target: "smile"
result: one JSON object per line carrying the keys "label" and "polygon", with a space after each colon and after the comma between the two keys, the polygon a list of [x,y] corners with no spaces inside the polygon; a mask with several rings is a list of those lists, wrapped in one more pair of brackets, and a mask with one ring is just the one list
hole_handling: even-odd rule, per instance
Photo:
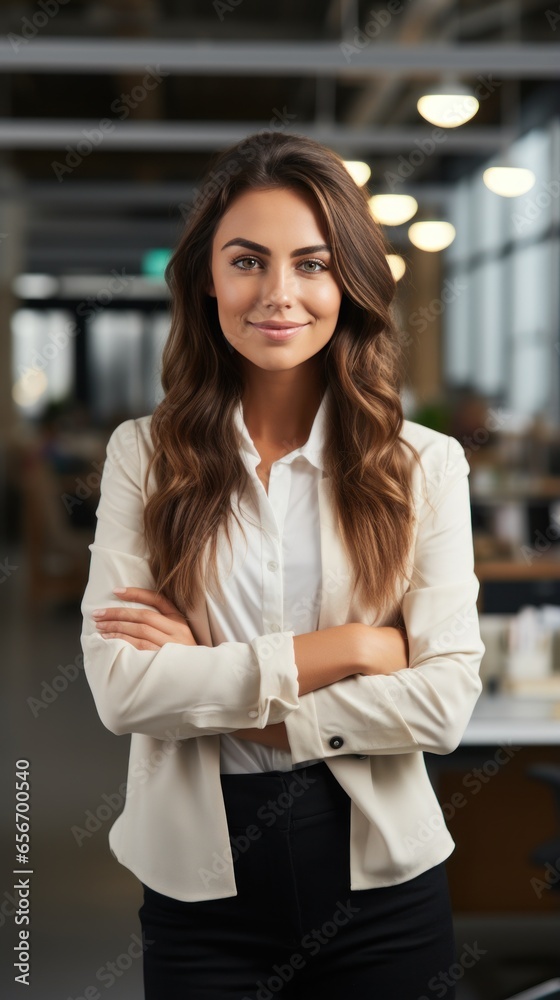
{"label": "smile", "polygon": [[309,324],[304,324],[291,327],[279,328],[274,328],[258,324],[249,324],[253,326],[269,340],[274,341],[282,342],[293,339],[303,328]]}

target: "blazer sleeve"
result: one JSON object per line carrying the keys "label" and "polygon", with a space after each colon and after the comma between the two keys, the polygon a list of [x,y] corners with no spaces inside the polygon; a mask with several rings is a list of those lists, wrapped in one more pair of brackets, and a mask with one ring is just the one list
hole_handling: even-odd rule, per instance
{"label": "blazer sleeve", "polygon": [[122,638],[102,639],[91,616],[93,609],[117,606],[148,607],[140,603],[119,601],[111,590],[117,586],[136,586],[155,590],[155,583],[149,568],[143,528],[143,500],[137,423],[133,418],[120,424],[109,437],[102,474],[95,535],[89,547],[91,554],[89,576],[81,604],[83,622],[80,640],[84,657],[84,670],[102,723],[116,735],[135,732],[165,740],[190,738],[248,727],[262,728],[270,723],[282,722],[288,713],[298,709],[298,676],[294,656],[293,631],[255,637],[249,642],[226,641],[214,647],[166,642],[158,651],[139,650]]}
{"label": "blazer sleeve", "polygon": [[299,697],[301,712],[291,714],[284,720],[294,763],[316,758],[329,758],[341,754],[374,755],[426,751],[438,754],[450,753],[458,746],[482,689],[479,670],[485,647],[481,641],[476,603],[480,584],[475,576],[468,476],[470,470],[463,448],[456,439],[448,436],[447,455],[438,471],[428,477],[430,506],[418,522],[410,583],[401,603],[409,644],[409,666],[389,675],[354,675]]}

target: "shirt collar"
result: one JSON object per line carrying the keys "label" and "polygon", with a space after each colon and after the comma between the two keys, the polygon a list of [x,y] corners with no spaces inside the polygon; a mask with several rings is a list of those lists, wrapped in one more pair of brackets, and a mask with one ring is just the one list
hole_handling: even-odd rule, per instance
{"label": "shirt collar", "polygon": [[[327,405],[332,393],[331,386],[327,386],[314,419],[308,440],[300,447],[291,451],[277,461],[290,465],[298,457],[304,457],[319,470],[324,471],[323,450],[325,435],[325,426]],[[240,445],[241,451],[249,468],[253,470],[260,464],[261,458],[250,436],[244,420],[242,402],[239,401],[234,411],[234,421],[240,436]]]}

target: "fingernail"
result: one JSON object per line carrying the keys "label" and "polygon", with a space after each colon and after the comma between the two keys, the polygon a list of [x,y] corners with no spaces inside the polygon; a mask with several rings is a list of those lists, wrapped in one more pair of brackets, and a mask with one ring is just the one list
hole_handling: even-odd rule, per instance
{"label": "fingernail", "polygon": [[95,618],[99,618],[104,616],[105,614],[105,610],[94,610],[92,613],[92,617]]}
{"label": "fingernail", "polygon": [[113,593],[117,594],[121,594],[125,592],[127,588],[123,587],[118,587],[113,589]]}

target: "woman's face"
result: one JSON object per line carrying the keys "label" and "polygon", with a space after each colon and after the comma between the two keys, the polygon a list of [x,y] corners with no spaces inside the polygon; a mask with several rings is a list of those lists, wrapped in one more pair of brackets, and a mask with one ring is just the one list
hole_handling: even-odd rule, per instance
{"label": "woman's face", "polygon": [[[207,293],[216,297],[220,326],[227,340],[241,355],[260,368],[272,371],[292,368],[313,356],[330,340],[337,322],[342,296],[342,287],[332,267],[328,241],[319,210],[312,196],[304,192],[284,188],[246,191],[238,195],[220,221],[213,240],[211,262],[212,281]],[[289,340],[275,340],[265,334],[280,327],[291,327]]]}

